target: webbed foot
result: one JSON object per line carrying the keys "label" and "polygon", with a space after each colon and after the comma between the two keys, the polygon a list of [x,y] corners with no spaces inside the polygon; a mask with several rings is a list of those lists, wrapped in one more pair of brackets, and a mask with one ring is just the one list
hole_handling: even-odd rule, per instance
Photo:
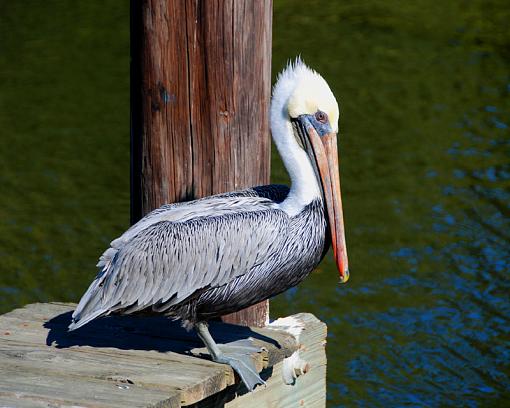
{"label": "webbed foot", "polygon": [[223,350],[228,349],[229,345],[224,345],[220,346],[222,353],[213,360],[217,362],[230,365],[240,377],[248,390],[251,391],[258,385],[265,385],[266,383],[262,379],[257,371],[255,364],[251,355],[254,350],[260,352],[261,350],[251,346],[243,352],[240,347],[236,346],[234,347],[235,351],[231,353]]}
{"label": "webbed foot", "polygon": [[252,357],[253,354],[264,350],[254,346],[251,339],[243,339],[226,344],[219,345],[215,343],[210,334],[206,322],[198,322],[195,326],[197,333],[206,346],[211,356],[212,360],[216,362],[230,365],[237,374],[238,374],[248,390],[251,391],[258,385],[266,385],[259,375],[254,361]]}

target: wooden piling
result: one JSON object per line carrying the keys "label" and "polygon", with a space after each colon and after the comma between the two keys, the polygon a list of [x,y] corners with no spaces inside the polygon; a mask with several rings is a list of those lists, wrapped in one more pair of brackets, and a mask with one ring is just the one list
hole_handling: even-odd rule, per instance
{"label": "wooden piling", "polygon": [[[188,200],[210,195],[269,183],[270,169],[270,152],[269,119],[272,12],[272,0],[131,0],[131,38],[132,42],[131,69],[131,221],[135,222],[148,212],[166,203]],[[263,326],[267,319],[268,305],[267,301],[224,318],[228,322],[254,326]]]}

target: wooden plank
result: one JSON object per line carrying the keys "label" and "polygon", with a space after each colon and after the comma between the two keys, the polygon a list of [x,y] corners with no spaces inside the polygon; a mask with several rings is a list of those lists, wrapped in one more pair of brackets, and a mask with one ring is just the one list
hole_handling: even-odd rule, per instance
{"label": "wooden plank", "polygon": [[[203,389],[211,388],[210,383],[227,382],[218,386],[223,388],[234,383],[233,377],[226,381],[228,370],[220,365],[202,365],[189,363],[190,357],[165,361],[150,359],[142,359],[129,353],[118,353],[116,349],[108,349],[97,352],[93,347],[81,347],[77,349],[58,349],[45,347],[27,343],[15,344],[0,341],[0,366],[6,366],[14,364],[25,372],[46,372],[63,376],[69,374],[103,380],[133,384],[149,389],[164,391],[177,396],[184,390],[190,393],[193,387]],[[103,363],[108,360],[108,364]]]}
{"label": "wooden plank", "polygon": [[[271,76],[272,0],[132,0],[132,31],[131,100],[132,134],[131,153],[132,157],[131,176],[132,222],[165,203],[187,200],[269,183],[270,167],[269,110]],[[265,301],[245,311],[225,317],[225,322],[264,327],[268,316],[268,303]]]}
{"label": "wooden plank", "polygon": [[0,393],[0,404],[5,404],[2,398],[12,400],[16,398],[22,401],[25,406],[32,406],[31,401],[44,402],[50,407],[74,406],[89,407],[121,408],[128,407],[142,407],[153,406],[175,408],[180,406],[178,396],[173,396],[163,392],[146,389],[129,384],[120,384],[81,377],[55,375],[43,372],[21,371],[17,366],[2,365],[1,369],[2,375]]}
{"label": "wooden plank", "polygon": [[[20,392],[25,406],[39,394],[43,400],[52,396],[59,377],[77,383],[85,382],[92,390],[98,383],[100,399],[93,403],[102,404],[104,393],[113,385],[126,385],[141,397],[152,390],[158,398],[164,395],[162,407],[171,404],[188,405],[198,402],[229,387],[230,392],[238,392],[239,386],[231,387],[236,381],[233,371],[229,366],[215,363],[204,359],[181,354],[201,344],[194,333],[186,332],[179,324],[160,317],[109,317],[100,319],[75,332],[67,332],[71,312],[75,305],[71,304],[54,303],[29,305],[0,316],[0,384],[1,396],[11,400]],[[210,329],[222,343],[252,336],[255,343],[268,349],[268,353],[254,355],[259,369],[279,363],[297,349],[296,340],[291,334],[271,328],[250,328],[213,322]],[[34,378],[48,376],[48,381],[39,382],[37,386],[26,388],[23,381],[17,383],[4,378],[19,378],[11,372],[22,372]],[[62,406],[68,403],[66,397],[56,405]]]}

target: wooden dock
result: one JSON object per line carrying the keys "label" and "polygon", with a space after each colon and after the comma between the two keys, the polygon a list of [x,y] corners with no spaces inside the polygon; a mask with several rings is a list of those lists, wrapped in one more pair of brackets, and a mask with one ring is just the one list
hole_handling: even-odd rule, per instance
{"label": "wooden dock", "polygon": [[[238,380],[229,366],[209,361],[206,350],[193,332],[186,332],[179,324],[162,317],[110,317],[99,319],[75,332],[68,332],[67,328],[74,305],[62,303],[30,304],[0,317],[0,407],[182,407],[325,407],[326,363],[325,350],[326,326],[312,315],[304,313],[278,320],[263,328],[251,328],[220,323],[211,323],[211,332],[218,343],[228,343],[249,337],[266,350],[253,356],[266,384],[250,394]],[[294,384],[287,385],[294,378]]]}

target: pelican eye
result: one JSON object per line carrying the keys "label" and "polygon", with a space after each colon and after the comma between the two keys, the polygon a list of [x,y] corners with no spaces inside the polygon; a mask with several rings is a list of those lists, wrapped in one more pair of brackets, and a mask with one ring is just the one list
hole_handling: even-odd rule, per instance
{"label": "pelican eye", "polygon": [[320,110],[315,113],[315,119],[320,122],[320,123],[325,124],[328,122],[328,117],[326,113]]}

